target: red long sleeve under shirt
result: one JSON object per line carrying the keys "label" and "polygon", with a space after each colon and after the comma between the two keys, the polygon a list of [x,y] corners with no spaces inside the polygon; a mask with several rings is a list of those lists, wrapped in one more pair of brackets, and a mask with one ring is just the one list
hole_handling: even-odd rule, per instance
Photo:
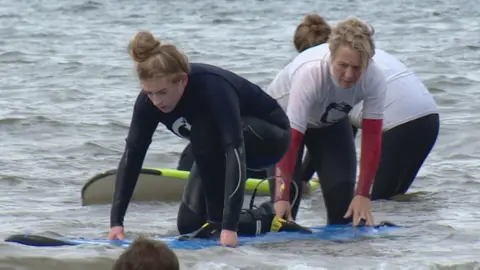
{"label": "red long sleeve under shirt", "polygon": [[[369,197],[372,184],[378,168],[381,150],[382,132],[383,119],[363,119],[362,124],[362,139],[361,148],[360,171],[359,179],[355,194]],[[276,178],[275,185],[275,201],[289,201],[290,193],[290,187],[296,162],[297,155],[299,150],[302,145],[302,141],[304,134],[297,130],[292,128],[291,130],[292,140],[288,151],[277,165],[275,174]]]}

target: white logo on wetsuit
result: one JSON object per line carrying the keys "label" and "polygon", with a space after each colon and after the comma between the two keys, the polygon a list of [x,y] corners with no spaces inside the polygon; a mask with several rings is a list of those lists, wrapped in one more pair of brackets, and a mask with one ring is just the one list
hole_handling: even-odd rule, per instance
{"label": "white logo on wetsuit", "polygon": [[173,122],[172,127],[171,129],[173,133],[182,138],[189,139],[190,135],[191,126],[184,117],[180,117]]}
{"label": "white logo on wetsuit", "polygon": [[328,105],[326,109],[321,118],[321,122],[325,124],[332,124],[337,122],[344,118],[351,111],[352,107],[352,106],[344,102],[338,103],[333,102]]}

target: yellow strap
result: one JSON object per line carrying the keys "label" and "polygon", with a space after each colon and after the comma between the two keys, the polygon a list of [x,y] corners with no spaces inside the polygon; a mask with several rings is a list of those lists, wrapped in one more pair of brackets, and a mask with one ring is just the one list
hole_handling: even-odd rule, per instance
{"label": "yellow strap", "polygon": [[283,224],[287,221],[281,218],[277,218],[279,217],[275,216],[272,221],[272,222],[271,226],[270,231],[274,232],[278,232],[283,225]]}

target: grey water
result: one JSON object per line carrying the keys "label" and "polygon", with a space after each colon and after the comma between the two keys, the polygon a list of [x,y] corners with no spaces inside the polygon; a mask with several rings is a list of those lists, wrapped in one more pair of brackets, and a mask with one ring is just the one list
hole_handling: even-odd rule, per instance
{"label": "grey water", "polygon": [[[441,132],[435,148],[427,160],[411,190],[427,192],[414,200],[403,202],[374,202],[375,220],[387,220],[412,227],[403,234],[343,244],[321,241],[311,241],[259,247],[217,248],[194,251],[176,251],[184,269],[480,269],[480,237],[479,233],[480,169],[479,115],[480,77],[480,2],[463,0],[387,1],[383,0],[295,1],[228,0],[184,1],[105,1],[0,0],[0,191],[0,238],[24,231],[36,233],[77,237],[107,237],[110,205],[81,206],[80,191],[86,180],[95,174],[116,167],[123,150],[133,105],[139,86],[126,48],[130,39],[138,30],[149,30],[167,42],[174,42],[194,61],[206,62],[232,70],[263,86],[267,85],[281,68],[296,55],[292,43],[294,29],[307,13],[317,12],[333,23],[354,15],[371,23],[376,28],[375,39],[377,46],[393,54],[403,61],[423,79],[439,105],[441,116]],[[0,243],[0,269],[109,269],[123,249],[102,247],[34,248],[4,243]],[[131,203],[125,225],[129,234],[171,234],[175,232],[177,203]],[[146,158],[145,166],[173,168],[186,142],[159,128]],[[325,224],[325,211],[321,194],[316,194],[303,204],[299,221],[307,225]]]}

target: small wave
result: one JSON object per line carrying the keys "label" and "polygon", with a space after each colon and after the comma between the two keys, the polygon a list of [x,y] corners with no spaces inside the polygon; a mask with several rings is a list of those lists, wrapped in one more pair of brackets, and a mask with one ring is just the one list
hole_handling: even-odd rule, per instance
{"label": "small wave", "polygon": [[129,125],[125,123],[119,121],[113,120],[107,120],[100,122],[96,122],[82,121],[79,123],[78,124],[95,127],[106,127],[109,129],[122,129],[122,130],[129,127]]}
{"label": "small wave", "polygon": [[480,46],[474,45],[467,45],[463,47],[470,50],[476,51],[480,50]]}
{"label": "small wave", "polygon": [[37,124],[46,124],[62,125],[65,123],[50,118],[45,116],[19,116],[15,117],[12,117],[0,118],[0,125],[14,125],[19,124],[30,125],[34,123]]}
{"label": "small wave", "polygon": [[19,255],[6,257],[0,259],[0,269],[6,269],[25,270],[29,269],[42,270],[61,270],[68,269],[73,270],[96,269],[111,269],[115,261],[116,257],[102,257],[83,259],[80,258],[76,259],[70,259],[54,258],[47,255],[45,256],[32,256]]}
{"label": "small wave", "polygon": [[6,14],[0,14],[0,18],[3,19],[17,19],[22,17],[18,14],[16,13],[8,13]]}
{"label": "small wave", "polygon": [[440,232],[449,236],[454,233],[458,232],[453,225],[446,224],[430,223],[432,224],[428,224],[422,229],[425,230],[426,230],[434,232]]}
{"label": "small wave", "polygon": [[58,62],[56,63],[60,65],[63,67],[63,71],[70,72],[78,70],[84,65],[83,63],[75,60],[70,60],[63,58],[56,58],[54,59]]}
{"label": "small wave", "polygon": [[[131,14],[129,15],[128,15],[124,18],[144,18],[144,15],[136,14]],[[123,21],[125,20],[120,20]]]}
{"label": "small wave", "polygon": [[480,263],[477,261],[470,261],[472,262],[454,263],[435,263],[432,267],[431,269],[442,270],[457,270],[463,269],[467,270],[468,269],[473,269],[477,270],[480,269]]}
{"label": "small wave", "polygon": [[6,117],[8,118],[4,118],[0,119],[0,124],[14,124],[22,121],[26,119],[26,117]]}
{"label": "small wave", "polygon": [[232,19],[228,18],[216,18],[218,19],[213,19],[212,22],[214,24],[224,24],[235,23],[236,21]]}
{"label": "small wave", "polygon": [[[441,75],[435,76],[427,80],[431,83],[439,85],[452,86],[469,86],[473,85],[477,83],[478,82],[474,80],[463,76],[453,75],[445,75]],[[429,89],[431,88],[435,88],[433,87],[429,87]]]}
{"label": "small wave", "polygon": [[447,92],[443,89],[438,88],[434,87],[429,87],[428,89],[430,93],[434,94],[439,93],[444,93]]}
{"label": "small wave", "polygon": [[24,178],[20,177],[17,176],[0,174],[0,184],[10,186],[16,186],[21,184],[24,182]]}
{"label": "small wave", "polygon": [[28,60],[28,55],[22,52],[18,51],[6,51],[8,52],[1,53],[0,56],[0,63],[11,64],[22,64],[35,63],[35,61]]}
{"label": "small wave", "polygon": [[[57,39],[59,39],[67,37],[67,35],[62,33],[63,32],[56,32],[45,30],[42,32],[37,32],[29,34],[29,38],[48,39],[52,40]],[[46,47],[45,49],[47,49]]]}
{"label": "small wave", "polygon": [[81,13],[99,9],[104,6],[103,5],[102,3],[94,1],[88,1],[86,2],[81,4],[70,6],[62,7],[58,10],[65,12],[72,13]]}
{"label": "small wave", "polygon": [[471,65],[472,60],[470,56],[471,52],[475,52],[479,50],[480,46],[468,44],[469,45],[462,45],[456,44],[453,46],[449,46],[435,52],[434,53],[435,56],[443,59],[447,58],[450,60],[447,62],[453,62],[452,59],[455,62],[461,61],[462,62],[466,62],[466,64]]}
{"label": "small wave", "polygon": [[88,149],[83,149],[83,151],[88,151],[93,153],[91,154],[95,157],[99,157],[108,156],[112,154],[116,154],[118,152],[113,149],[107,146],[102,145],[99,143],[91,141],[87,141],[89,142],[84,143],[85,148],[87,148]]}

